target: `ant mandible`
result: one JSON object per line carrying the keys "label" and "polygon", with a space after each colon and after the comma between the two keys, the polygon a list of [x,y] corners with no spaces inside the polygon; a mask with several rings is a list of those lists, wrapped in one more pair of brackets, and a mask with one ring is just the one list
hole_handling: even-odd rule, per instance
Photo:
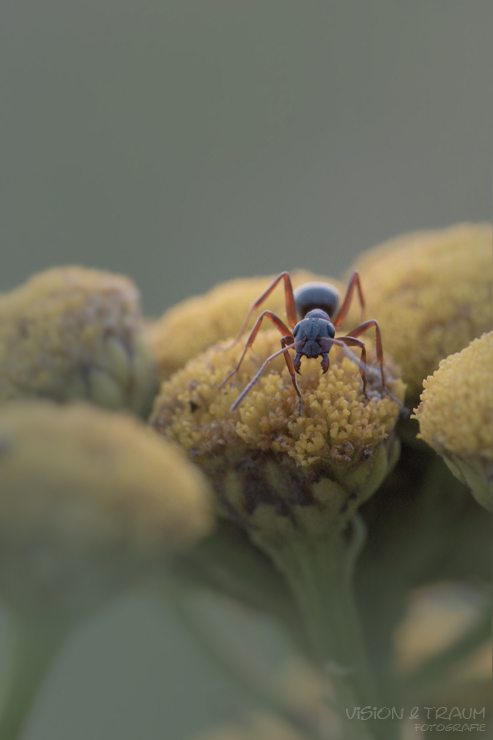
{"label": "ant mandible", "polygon": [[[245,331],[252,314],[268,297],[282,279],[284,283],[286,304],[286,312],[291,331],[282,320],[271,311],[266,310],[258,317],[250,333],[239,361],[236,366],[218,387],[219,390],[239,369],[248,350],[252,345],[259,331],[263,319],[268,318],[281,333],[281,349],[267,358],[255,376],[243,391],[232,406],[231,411],[235,410],[258,380],[269,363],[283,353],[298,399],[298,415],[301,415],[302,398],[296,375],[300,373],[301,357],[312,358],[322,357],[321,365],[324,374],[328,371],[330,362],[328,354],[333,344],[346,348],[351,346],[361,348],[361,359],[359,365],[363,386],[363,393],[366,397],[366,348],[364,342],[356,338],[372,327],[375,327],[377,360],[380,367],[382,390],[387,392],[383,367],[383,354],[380,328],[376,319],[363,322],[345,336],[335,338],[335,331],[346,317],[356,288],[362,312],[366,309],[358,271],[354,271],[351,275],[343,302],[339,310],[339,292],[333,285],[321,282],[313,282],[302,285],[294,291],[288,271],[280,273],[263,293],[251,305],[235,340],[222,350],[229,350],[239,342]],[[288,351],[292,349],[296,350],[294,362]]]}

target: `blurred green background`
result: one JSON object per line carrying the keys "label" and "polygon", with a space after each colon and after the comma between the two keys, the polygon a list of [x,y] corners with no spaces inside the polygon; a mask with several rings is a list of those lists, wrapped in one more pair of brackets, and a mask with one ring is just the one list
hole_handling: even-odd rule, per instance
{"label": "blurred green background", "polygon": [[[0,6],[1,236],[0,291],[9,290],[33,273],[53,265],[75,263],[129,273],[141,288],[146,313],[156,315],[175,302],[226,279],[301,267],[338,277],[359,251],[403,231],[446,226],[459,220],[491,220],[491,42],[493,10],[490,0],[377,0],[292,1],[288,0],[44,0],[3,0]],[[234,717],[243,705],[240,698],[189,643],[177,622],[145,599],[129,598],[87,623],[73,639],[41,695],[25,737],[29,740],[132,740],[136,738],[182,740],[216,719]]]}

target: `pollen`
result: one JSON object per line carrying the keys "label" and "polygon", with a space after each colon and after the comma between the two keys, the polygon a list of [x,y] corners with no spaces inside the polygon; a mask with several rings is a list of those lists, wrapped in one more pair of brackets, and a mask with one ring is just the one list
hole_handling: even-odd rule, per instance
{"label": "pollen", "polygon": [[360,272],[367,303],[367,315],[378,320],[382,331],[385,349],[402,368],[403,379],[408,385],[409,398],[416,398],[421,391],[423,379],[435,371],[442,359],[463,349],[474,339],[493,328],[491,307],[493,278],[492,260],[492,227],[487,224],[463,224],[440,230],[406,234],[367,252],[354,265]]}

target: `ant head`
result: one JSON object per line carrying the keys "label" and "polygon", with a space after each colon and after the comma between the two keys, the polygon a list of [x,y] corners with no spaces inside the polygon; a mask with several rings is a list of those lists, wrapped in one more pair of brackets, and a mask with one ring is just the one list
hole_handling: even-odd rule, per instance
{"label": "ant head", "polygon": [[294,291],[294,297],[296,310],[299,317],[303,319],[307,313],[316,309],[320,309],[326,313],[329,317],[333,317],[337,311],[339,306],[339,292],[335,287],[327,283],[319,282],[311,282],[301,286]]}

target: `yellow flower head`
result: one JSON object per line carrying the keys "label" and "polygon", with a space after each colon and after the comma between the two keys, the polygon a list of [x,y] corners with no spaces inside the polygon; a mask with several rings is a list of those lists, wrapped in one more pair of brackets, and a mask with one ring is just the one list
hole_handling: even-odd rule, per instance
{"label": "yellow flower head", "polygon": [[0,410],[0,596],[13,610],[26,614],[30,610],[55,609],[69,616],[82,613],[134,581],[169,552],[186,547],[207,533],[212,525],[211,502],[207,485],[199,471],[187,461],[180,448],[165,443],[143,423],[129,416],[113,414],[79,402],[61,406],[45,401],[17,401],[4,404]]}
{"label": "yellow flower head", "polygon": [[138,293],[133,283],[127,278],[107,273],[75,267],[48,270],[32,278],[22,286],[0,297],[0,401],[26,397],[46,397],[59,401],[82,397],[107,408],[128,408],[140,414],[148,412],[155,386],[155,372],[141,322]]}
{"label": "yellow flower head", "polygon": [[444,457],[451,470],[464,482],[469,484],[479,501],[493,511],[493,331],[475,340],[461,352],[442,360],[438,370],[424,381],[424,389],[416,415],[420,425],[420,437]]}
{"label": "yellow flower head", "polygon": [[[212,348],[190,362],[161,386],[150,421],[159,432],[181,444],[193,459],[207,471],[214,481],[222,513],[247,526],[288,527],[306,527],[311,531],[324,531],[328,519],[339,524],[347,520],[362,501],[373,492],[389,469],[389,462],[395,452],[393,430],[400,406],[387,395],[380,395],[378,373],[369,372],[368,399],[363,397],[358,366],[333,347],[329,371],[324,376],[317,360],[303,359],[300,387],[303,399],[303,414],[297,416],[297,398],[282,357],[276,358],[237,409],[231,413],[230,407],[267,357],[280,348],[279,333],[273,330],[259,334],[238,373],[219,391],[217,387],[238,360],[242,350],[241,346],[224,353]],[[396,379],[392,367],[387,367],[388,386],[393,394],[403,397],[403,384]]]}
{"label": "yellow flower head", "polygon": [[[169,310],[159,320],[149,325],[149,337],[158,368],[159,380],[166,379],[174,372],[211,345],[236,335],[250,306],[269,285],[275,276],[229,280],[215,287],[204,295],[193,297],[181,302]],[[261,308],[271,310],[281,318],[285,318],[285,295],[282,285],[279,285]],[[296,271],[290,274],[294,288],[307,282],[326,279],[305,271]],[[330,284],[340,287],[337,281],[330,279]],[[270,326],[266,321],[263,330]]]}
{"label": "yellow flower head", "polygon": [[492,230],[490,225],[464,224],[441,230],[411,233],[392,240],[364,254],[354,265],[359,269],[367,302],[367,316],[379,320],[385,349],[401,367],[410,398],[416,398],[421,389],[423,379],[437,368],[440,360],[464,348],[473,339],[492,329],[492,312],[491,308],[493,277],[492,266]]}

